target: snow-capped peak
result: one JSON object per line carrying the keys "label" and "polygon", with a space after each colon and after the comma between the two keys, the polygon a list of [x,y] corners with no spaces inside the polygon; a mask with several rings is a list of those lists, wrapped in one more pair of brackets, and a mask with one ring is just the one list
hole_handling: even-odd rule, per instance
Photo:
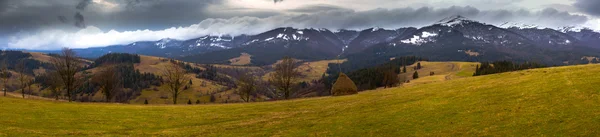
{"label": "snow-capped peak", "polygon": [[159,46],[159,48],[163,49],[167,47],[167,43],[168,43],[174,40],[174,39],[169,38],[166,38],[162,39],[156,42],[155,45],[158,46]]}
{"label": "snow-capped peak", "polygon": [[443,19],[437,22],[436,24],[439,24],[445,26],[454,26],[466,23],[473,22],[475,21],[469,20],[468,18],[458,15],[454,15],[456,16],[451,16]]}
{"label": "snow-capped peak", "polygon": [[540,26],[531,24],[517,23],[510,22],[506,22],[502,24],[498,27],[505,28],[510,28],[527,29],[536,29]]}
{"label": "snow-capped peak", "polygon": [[374,27],[376,28],[372,28],[372,32],[383,30],[385,29],[378,27]]}
{"label": "snow-capped peak", "polygon": [[590,28],[578,26],[569,26],[565,27],[562,27],[557,30],[564,33],[569,32],[580,32],[584,30],[587,30],[596,31],[591,29]]}

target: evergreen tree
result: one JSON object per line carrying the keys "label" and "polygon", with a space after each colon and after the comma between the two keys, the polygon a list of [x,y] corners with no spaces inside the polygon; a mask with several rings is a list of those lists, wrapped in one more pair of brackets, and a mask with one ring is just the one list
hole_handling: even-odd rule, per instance
{"label": "evergreen tree", "polygon": [[407,73],[406,65],[404,65],[402,71],[403,73]]}
{"label": "evergreen tree", "polygon": [[145,99],[144,104],[149,104],[147,99]]}
{"label": "evergreen tree", "polygon": [[189,80],[189,85],[193,85],[192,79]]}
{"label": "evergreen tree", "polygon": [[192,99],[188,100],[187,104],[190,105],[192,104],[191,100]]}
{"label": "evergreen tree", "polygon": [[211,95],[210,98],[210,102],[214,103],[216,101],[216,97],[213,95]]}
{"label": "evergreen tree", "polygon": [[419,78],[419,75],[417,71],[415,71],[415,73],[413,75],[413,79],[415,79]]}
{"label": "evergreen tree", "polygon": [[474,76],[476,76],[480,75],[480,69],[479,65],[476,65],[476,68]]}
{"label": "evergreen tree", "polygon": [[418,63],[417,64],[417,70],[421,69],[422,67],[420,62]]}
{"label": "evergreen tree", "polygon": [[196,104],[200,104],[201,103],[199,99],[198,101],[197,99]]}

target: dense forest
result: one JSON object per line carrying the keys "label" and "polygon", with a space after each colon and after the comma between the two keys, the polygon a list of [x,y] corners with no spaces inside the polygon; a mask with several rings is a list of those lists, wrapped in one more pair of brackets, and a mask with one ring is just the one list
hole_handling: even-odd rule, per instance
{"label": "dense forest", "polygon": [[17,65],[21,63],[22,65],[23,63],[24,71],[27,75],[34,75],[34,70],[40,68],[51,69],[53,68],[51,64],[38,61],[39,60],[32,59],[32,54],[21,51],[12,51],[8,50],[6,51],[1,51],[0,56],[0,63],[6,65],[6,67],[10,70],[16,70]]}
{"label": "dense forest", "polygon": [[[140,58],[138,55],[117,53],[108,54],[95,60],[93,66],[97,67],[104,65],[103,67],[113,67],[114,73],[118,74],[120,87],[116,90],[121,90],[115,96],[115,102],[125,102],[140,95],[141,91],[152,86],[160,86],[163,82],[161,77],[152,73],[142,73],[138,70],[134,68],[134,63],[140,63]],[[83,97],[77,98],[80,101],[92,101],[88,97],[82,95],[90,95],[99,94],[100,85],[92,81],[93,74],[86,70],[81,72],[81,75],[78,80],[80,82],[78,87],[73,94],[77,94]],[[40,84],[40,88],[43,89],[50,88],[53,75],[49,74],[41,75],[35,77],[35,82]]]}
{"label": "dense forest", "polygon": [[[383,61],[373,61],[367,64],[355,63],[356,62],[369,62],[363,59],[356,61],[350,60],[346,62],[339,65],[335,64],[330,64],[327,72],[327,76],[324,76],[322,80],[329,90],[337,78],[341,69],[343,73],[345,73],[354,81],[357,86],[359,90],[368,90],[386,86],[387,85],[393,85],[393,83],[388,83],[389,77],[385,77],[389,75],[396,76],[401,73],[403,73],[402,68],[416,63],[419,61],[425,61],[426,59],[421,58],[413,56],[408,56],[404,57],[397,57],[392,60],[388,60],[387,63],[377,64]],[[396,83],[404,81],[398,79]]]}
{"label": "dense forest", "polygon": [[132,63],[130,64],[140,63],[141,60],[139,55],[135,54],[119,53],[111,53],[100,57],[94,61],[93,65],[90,66],[91,68],[103,65],[104,64],[115,64]]}
{"label": "dense forest", "polygon": [[522,63],[516,63],[509,61],[498,61],[494,62],[484,62],[479,66],[477,66],[476,73],[475,71],[474,76],[486,75],[500,73],[513,71],[524,70],[526,69],[543,68],[547,66],[541,64],[528,62]]}

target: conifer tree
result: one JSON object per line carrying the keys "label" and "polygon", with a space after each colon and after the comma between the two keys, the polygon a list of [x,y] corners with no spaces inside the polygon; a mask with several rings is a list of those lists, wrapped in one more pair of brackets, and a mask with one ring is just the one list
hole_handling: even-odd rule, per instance
{"label": "conifer tree", "polygon": [[415,73],[413,75],[413,79],[415,79],[419,78],[419,75],[417,71],[415,71]]}
{"label": "conifer tree", "polygon": [[187,104],[190,105],[192,104],[191,100],[192,99],[188,100]]}

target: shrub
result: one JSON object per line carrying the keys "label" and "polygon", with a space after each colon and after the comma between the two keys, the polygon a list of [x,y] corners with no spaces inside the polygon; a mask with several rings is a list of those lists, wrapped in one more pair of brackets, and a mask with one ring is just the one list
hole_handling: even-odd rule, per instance
{"label": "shrub", "polygon": [[196,104],[200,104],[201,103],[198,99],[196,102]]}
{"label": "shrub", "polygon": [[415,71],[415,73],[413,75],[413,79],[418,79],[419,77],[419,75],[417,71]]}
{"label": "shrub", "polygon": [[149,104],[147,99],[145,99],[144,104]]}
{"label": "shrub", "polygon": [[188,103],[186,104],[191,105],[192,104],[191,100],[188,100]]}
{"label": "shrub", "polygon": [[342,73],[341,72],[337,80],[334,84],[331,92],[333,96],[339,96],[346,95],[357,94],[358,93],[358,89],[354,82],[346,75]]}

